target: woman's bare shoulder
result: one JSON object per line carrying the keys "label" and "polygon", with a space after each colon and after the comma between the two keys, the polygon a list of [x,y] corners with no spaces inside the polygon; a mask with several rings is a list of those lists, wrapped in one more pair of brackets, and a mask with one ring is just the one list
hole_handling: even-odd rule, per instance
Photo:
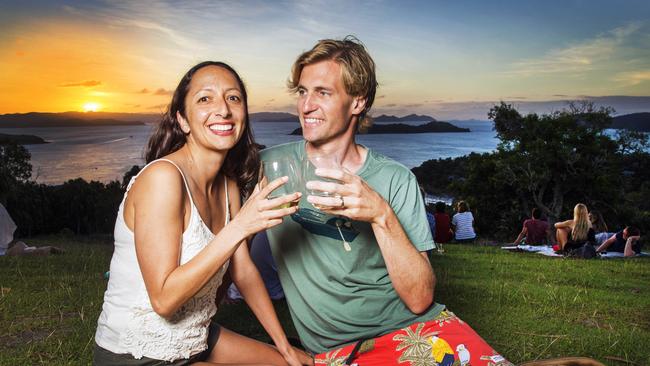
{"label": "woman's bare shoulder", "polygon": [[180,171],[175,165],[168,161],[163,160],[159,160],[146,167],[140,174],[133,184],[129,196],[133,195],[136,200],[143,199],[148,199],[158,197],[164,197],[173,202],[176,196],[181,202],[184,195],[180,194],[185,188],[183,177]]}

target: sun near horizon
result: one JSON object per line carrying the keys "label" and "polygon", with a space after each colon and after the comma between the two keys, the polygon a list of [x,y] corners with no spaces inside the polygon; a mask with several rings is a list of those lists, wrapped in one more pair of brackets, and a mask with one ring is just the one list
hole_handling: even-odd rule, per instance
{"label": "sun near horizon", "polygon": [[87,102],[83,104],[82,108],[83,112],[96,112],[100,110],[101,110],[102,107],[101,104],[94,102]]}

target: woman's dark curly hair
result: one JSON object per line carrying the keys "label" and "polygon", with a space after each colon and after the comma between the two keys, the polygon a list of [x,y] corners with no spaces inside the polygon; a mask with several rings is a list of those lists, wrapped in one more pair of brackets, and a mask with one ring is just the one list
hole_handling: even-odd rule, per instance
{"label": "woman's dark curly hair", "polygon": [[212,66],[220,67],[230,72],[235,78],[242,93],[245,115],[243,134],[234,147],[228,151],[222,170],[227,177],[236,181],[241,193],[245,197],[249,195],[252,190],[254,182],[257,178],[257,171],[259,167],[259,149],[254,140],[249,121],[247,101],[247,92],[243,82],[235,70],[224,62],[206,61],[194,66],[183,76],[173,94],[171,102],[149,140],[145,153],[145,159],[147,163],[179,150],[187,141],[186,135],[181,129],[176,117],[177,113],[186,118],[186,108],[185,101],[191,81],[195,73],[203,67]]}

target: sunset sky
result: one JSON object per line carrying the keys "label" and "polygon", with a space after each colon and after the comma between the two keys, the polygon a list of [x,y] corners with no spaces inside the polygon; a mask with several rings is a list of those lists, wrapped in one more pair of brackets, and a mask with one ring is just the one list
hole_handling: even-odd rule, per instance
{"label": "sunset sky", "polygon": [[364,42],[377,63],[380,86],[373,114],[425,113],[441,119],[484,118],[491,104],[502,99],[539,112],[561,107],[564,100],[590,98],[601,104],[613,105],[619,113],[650,111],[650,1],[384,1],[193,1],[189,2],[151,1],[0,1],[0,113],[51,112],[94,110],[117,112],[157,113],[163,110],[182,74],[192,65],[203,60],[221,60],[231,64],[243,77],[249,90],[251,112],[272,111],[294,112],[295,104],[285,85],[294,58],[321,38],[339,38],[352,33]]}

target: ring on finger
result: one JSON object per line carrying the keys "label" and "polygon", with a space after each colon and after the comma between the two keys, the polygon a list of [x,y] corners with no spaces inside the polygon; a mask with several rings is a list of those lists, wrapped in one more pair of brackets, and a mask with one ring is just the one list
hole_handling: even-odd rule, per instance
{"label": "ring on finger", "polygon": [[341,202],[340,207],[343,208],[345,207],[345,204],[343,196],[338,197],[340,198]]}

